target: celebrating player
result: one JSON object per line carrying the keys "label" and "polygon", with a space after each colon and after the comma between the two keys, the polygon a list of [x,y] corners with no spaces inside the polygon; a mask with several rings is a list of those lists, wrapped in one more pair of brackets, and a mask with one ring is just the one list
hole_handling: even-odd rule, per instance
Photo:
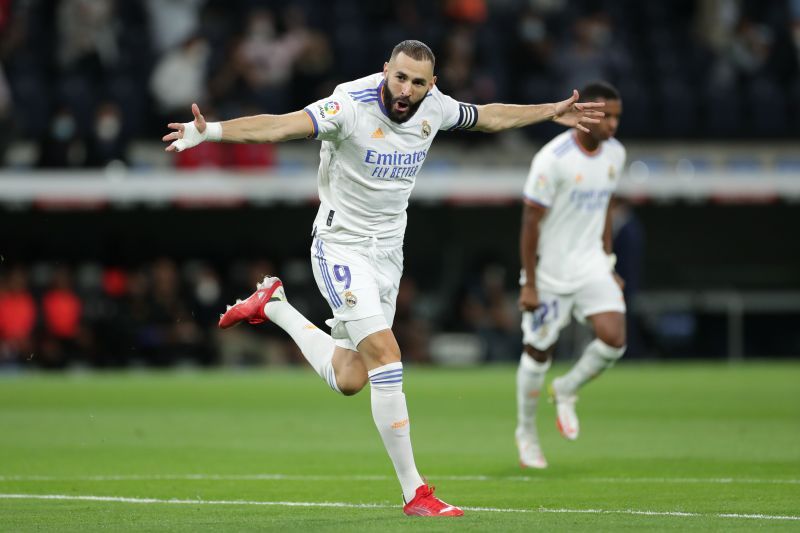
{"label": "celebrating player", "polygon": [[435,86],[434,55],[425,43],[409,40],[396,45],[382,72],[337,86],[332,95],[299,111],[283,115],[260,115],[207,124],[196,105],[192,106],[194,122],[168,124],[173,131],[162,138],[170,143],[166,151],[181,151],[205,141],[264,143],[311,137],[322,141],[318,179],[320,207],[313,225],[311,251],[313,272],[320,291],[332,309],[331,336],[319,330],[288,303],[280,279],[267,276],[250,297],[228,308],[218,324],[224,329],[241,322],[258,323],[270,320],[286,331],[295,341],[310,364],[334,391],[347,395],[358,393],[369,381],[373,418],[394,466],[402,488],[405,514],[429,516],[461,516],[463,511],[438,499],[416,469],[410,438],[410,426],[403,389],[403,367],[400,350],[391,329],[403,263],[403,245],[408,198],[433,140],[439,130],[477,130],[494,132],[550,120],[585,131],[602,117],[602,103],[577,103],[578,93],[559,103],[521,106],[497,104],[478,106],[458,102],[440,92]]}
{"label": "celebrating player", "polygon": [[523,349],[517,374],[518,423],[515,434],[521,466],[546,469],[547,463],[540,449],[535,420],[538,399],[560,330],[568,324],[572,314],[581,321],[589,320],[596,336],[570,371],[552,382],[551,393],[556,404],[558,429],[565,438],[573,440],[579,436],[579,425],[575,410],[576,392],[587,382],[614,364],[625,352],[625,304],[621,290],[622,281],[614,271],[615,256],[612,252],[611,224],[608,205],[624,166],[626,154],[624,147],[614,138],[622,108],[620,95],[616,89],[605,83],[598,82],[585,87],[581,93],[584,99],[605,103],[605,116],[596,123],[560,134],[543,147],[535,156],[525,186],[520,248],[522,269],[519,304],[522,311]]}

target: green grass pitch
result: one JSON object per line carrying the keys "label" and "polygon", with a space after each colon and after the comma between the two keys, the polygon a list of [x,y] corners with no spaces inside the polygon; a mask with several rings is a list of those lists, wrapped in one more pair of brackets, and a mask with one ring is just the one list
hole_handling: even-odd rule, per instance
{"label": "green grass pitch", "polygon": [[[624,362],[584,389],[578,404],[583,433],[575,443],[563,440],[555,430],[553,406],[542,401],[539,417],[540,435],[550,466],[546,471],[520,470],[513,441],[515,421],[514,369],[511,365],[458,370],[406,367],[405,384],[418,467],[445,501],[467,508],[465,517],[453,519],[409,518],[401,514],[399,486],[371,418],[368,389],[350,399],[333,394],[311,370],[192,371],[0,375],[0,531],[234,531],[255,530],[348,531],[550,531],[687,530],[800,530],[800,363],[694,364],[640,364]],[[556,366],[549,378],[565,370]]]}

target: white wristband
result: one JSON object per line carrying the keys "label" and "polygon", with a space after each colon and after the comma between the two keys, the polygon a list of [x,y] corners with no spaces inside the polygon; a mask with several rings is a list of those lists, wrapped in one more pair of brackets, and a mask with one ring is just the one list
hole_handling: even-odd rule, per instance
{"label": "white wristband", "polygon": [[612,253],[606,255],[607,263],[609,267],[610,271],[614,271],[617,260],[617,258],[616,254]]}
{"label": "white wristband", "polygon": [[221,122],[207,122],[206,127],[206,140],[211,141],[217,142],[222,140],[222,127]]}

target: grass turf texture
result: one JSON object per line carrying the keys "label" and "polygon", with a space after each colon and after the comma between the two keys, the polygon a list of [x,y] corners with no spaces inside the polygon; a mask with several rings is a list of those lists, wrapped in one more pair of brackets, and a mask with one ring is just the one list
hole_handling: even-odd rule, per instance
{"label": "grass turf texture", "polygon": [[[550,467],[547,471],[520,470],[513,441],[515,421],[514,367],[507,366],[454,370],[407,367],[405,379],[417,465],[445,501],[461,506],[517,510],[509,512],[471,510],[459,519],[405,518],[400,509],[400,490],[370,415],[368,389],[352,399],[334,395],[314,373],[304,370],[257,370],[245,372],[143,372],[0,376],[0,495],[0,531],[111,531],[279,530],[484,531],[664,529],[749,530],[756,528],[799,530],[800,521],[785,518],[800,515],[800,365],[795,363],[755,364],[623,364],[583,389],[578,408],[583,432],[577,442],[565,442],[555,430],[553,405],[540,403],[539,432]],[[182,500],[186,503],[11,499],[10,494],[120,497],[137,499]],[[378,505],[373,508],[266,505],[262,502],[333,502]],[[694,513],[690,516],[627,514],[628,510]],[[779,516],[783,519],[720,517],[724,513]],[[550,379],[565,368],[551,369]],[[609,513],[578,513],[590,509]]]}

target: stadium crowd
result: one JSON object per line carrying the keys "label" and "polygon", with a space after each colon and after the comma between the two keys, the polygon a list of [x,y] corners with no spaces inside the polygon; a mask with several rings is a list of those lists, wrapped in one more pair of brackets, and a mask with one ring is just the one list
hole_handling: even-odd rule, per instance
{"label": "stadium crowd", "polygon": [[[38,167],[94,167],[126,160],[132,139],[159,139],[166,122],[186,117],[191,102],[199,102],[210,120],[251,114],[288,112],[329,94],[336,83],[379,70],[393,44],[410,36],[428,42],[438,55],[439,84],[443,91],[464,102],[537,102],[558,100],[590,79],[604,78],[617,85],[626,99],[625,137],[710,137],[714,138],[789,137],[800,113],[797,96],[800,92],[800,0],[757,2],[753,0],[680,0],[673,2],[530,0],[418,0],[399,3],[341,0],[330,6],[313,0],[188,0],[127,2],[120,0],[0,0],[0,162],[9,143],[22,138],[36,143]],[[275,159],[270,148],[223,148],[213,145],[176,160],[180,166],[269,166]],[[545,135],[533,128],[529,135]]]}

